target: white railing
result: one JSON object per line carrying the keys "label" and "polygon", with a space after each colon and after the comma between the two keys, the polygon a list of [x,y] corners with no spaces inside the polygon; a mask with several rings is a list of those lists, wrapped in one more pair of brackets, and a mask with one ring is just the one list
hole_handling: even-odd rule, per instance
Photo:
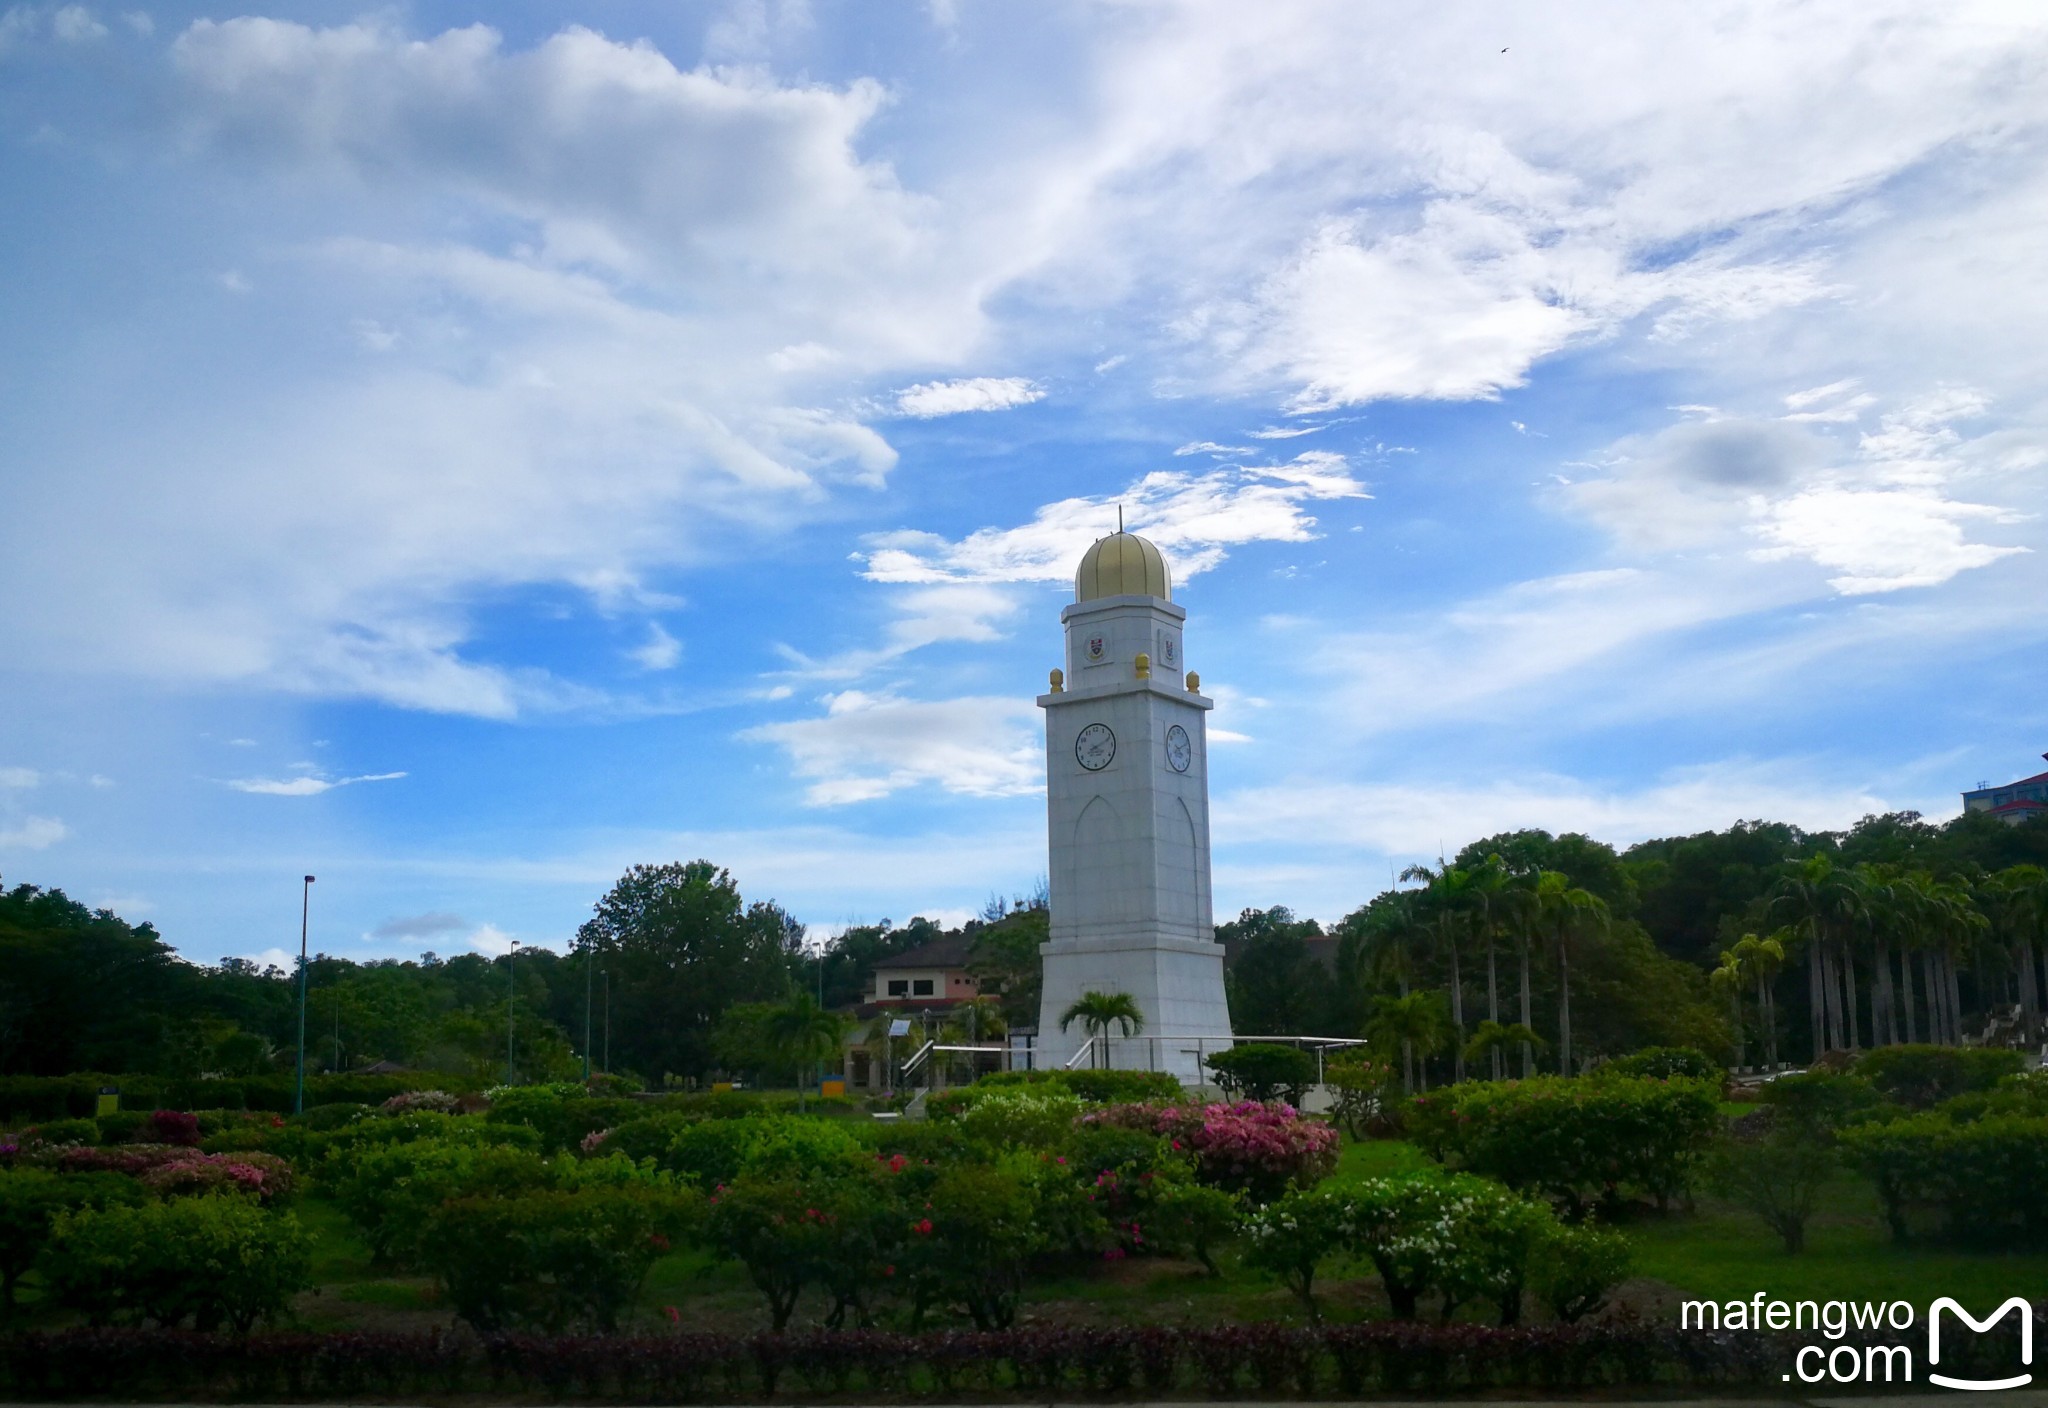
{"label": "white railing", "polygon": [[[1332,1051],[1368,1046],[1364,1040],[1352,1038],[1218,1034],[1141,1034],[1126,1036],[1092,1035],[1086,1038],[1076,1052],[1061,1065],[1069,1070],[1100,1065],[1108,1068],[1159,1070],[1163,1055],[1194,1056],[1196,1070],[1207,1073],[1206,1058],[1210,1051],[1248,1043],[1289,1045],[1312,1050],[1317,1058],[1317,1084],[1323,1084],[1326,1056]],[[1144,1046],[1144,1062],[1117,1063],[1116,1052],[1134,1045]],[[1161,1043],[1176,1043],[1176,1047],[1163,1049]]]}
{"label": "white railing", "polygon": [[930,1056],[937,1047],[936,1040],[928,1040],[923,1047],[905,1061],[898,1075],[898,1080],[907,1081]]}

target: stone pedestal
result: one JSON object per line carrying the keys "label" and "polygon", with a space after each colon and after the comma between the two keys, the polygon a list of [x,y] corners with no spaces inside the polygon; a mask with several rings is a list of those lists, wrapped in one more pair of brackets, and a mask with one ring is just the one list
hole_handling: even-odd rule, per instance
{"label": "stone pedestal", "polygon": [[[1058,1069],[1077,1053],[1090,1035],[1080,1021],[1062,1033],[1058,1019],[1086,991],[1121,992],[1131,995],[1146,1019],[1144,1031],[1126,1040],[1113,1027],[1105,1056],[1110,1068],[1167,1071],[1189,1085],[1211,1083],[1201,1065],[1202,1057],[1228,1047],[1230,1026],[1224,991],[1221,946],[1212,941],[1157,936],[1150,938],[1057,940],[1043,945],[1044,979],[1035,1061],[1040,1069]],[[1103,1064],[1105,1053],[1098,1047],[1093,1063]]]}

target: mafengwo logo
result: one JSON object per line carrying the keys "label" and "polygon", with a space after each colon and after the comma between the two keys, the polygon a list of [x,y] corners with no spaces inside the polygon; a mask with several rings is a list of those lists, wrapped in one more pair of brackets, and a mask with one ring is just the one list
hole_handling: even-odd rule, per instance
{"label": "mafengwo logo", "polygon": [[1928,1321],[1930,1382],[1951,1388],[1965,1390],[1996,1390],[2023,1387],[2033,1382],[2031,1372],[1996,1380],[1978,1380],[1955,1378],[1932,1371],[1941,1359],[1942,1313],[1947,1309],[1977,1333],[1989,1332],[2009,1311],[2017,1315],[2020,1328],[2020,1363],[2030,1366],[2032,1361],[2034,1316],[2031,1306],[2023,1298],[2015,1296],[2007,1300],[1991,1315],[1980,1321],[1951,1297],[1938,1298],[1930,1307]]}
{"label": "mafengwo logo", "polygon": [[[1806,1344],[1794,1352],[1792,1370],[1782,1376],[1786,1382],[1855,1384],[1915,1382],[1913,1350],[1909,1343],[1871,1343],[1871,1337],[1911,1330],[1918,1316],[1909,1302],[1781,1301],[1759,1293],[1747,1301],[1688,1301],[1681,1304],[1681,1329],[1815,1331],[1834,1344]],[[1989,1391],[2019,1388],[2031,1384],[2035,1312],[2026,1300],[2014,1295],[1981,1320],[1950,1296],[1936,1299],[1927,1311],[1927,1382],[1954,1390]],[[1949,1365],[1971,1358],[1961,1327],[1979,1336],[1996,1330],[2009,1313],[2018,1317],[2018,1362],[2029,1371],[2000,1377],[1970,1377],[1940,1372],[1946,1338]],[[1864,1343],[1842,1343],[1853,1330]]]}

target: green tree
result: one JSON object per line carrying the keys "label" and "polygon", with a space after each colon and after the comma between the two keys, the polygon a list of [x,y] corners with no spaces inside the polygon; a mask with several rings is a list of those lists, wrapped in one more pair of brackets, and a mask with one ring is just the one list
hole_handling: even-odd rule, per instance
{"label": "green tree", "polygon": [[1321,927],[1314,919],[1298,920],[1285,905],[1266,909],[1244,909],[1236,920],[1217,926],[1216,939],[1225,946],[1229,1007],[1235,1028],[1253,1035],[1313,1035],[1322,1023],[1327,1005],[1328,974],[1309,952],[1307,940],[1322,937]]}
{"label": "green tree", "polygon": [[720,1016],[736,1002],[778,1000],[791,986],[794,972],[802,961],[802,926],[773,903],[746,904],[729,873],[703,860],[688,863],[632,867],[596,905],[594,916],[578,929],[575,951],[592,953],[611,976],[614,1062],[650,1073],[707,1074],[715,1062],[711,1035]]}
{"label": "green tree", "polygon": [[[1137,1035],[1144,1028],[1144,1017],[1134,998],[1127,992],[1106,993],[1092,990],[1083,993],[1060,1016],[1060,1030],[1065,1032],[1078,1020],[1091,1038],[1106,1038],[1111,1026],[1116,1026],[1125,1037]],[[1097,1046],[1100,1061],[1106,1066],[1106,1044]]]}
{"label": "green tree", "polygon": [[1537,873],[1526,913],[1531,926],[1546,937],[1556,959],[1559,988],[1558,1038],[1559,1070],[1566,1075],[1572,1073],[1571,959],[1575,945],[1587,935],[1604,929],[1611,912],[1607,904],[1592,892],[1572,884],[1571,878],[1563,872],[1551,870]]}
{"label": "green tree", "polygon": [[[1397,996],[1384,996],[1377,999],[1376,1012],[1363,1031],[1366,1037],[1378,1045],[1420,1058],[1420,1089],[1427,1089],[1427,1061],[1429,1056],[1442,1047],[1452,1034],[1452,1025],[1445,1012],[1443,994],[1432,991],[1418,991]],[[1404,1060],[1404,1090],[1412,1094],[1416,1089],[1414,1063]]]}

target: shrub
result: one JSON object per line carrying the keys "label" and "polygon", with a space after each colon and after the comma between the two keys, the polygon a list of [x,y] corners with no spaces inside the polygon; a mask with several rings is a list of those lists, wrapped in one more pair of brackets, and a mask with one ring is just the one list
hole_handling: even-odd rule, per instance
{"label": "shrub", "polygon": [[98,1142],[109,1145],[129,1142],[137,1138],[150,1118],[148,1112],[134,1111],[117,1111],[96,1117],[94,1123],[98,1131]]}
{"label": "shrub", "polygon": [[987,1091],[1024,1086],[1051,1086],[1065,1089],[1090,1104],[1173,1102],[1185,1099],[1186,1091],[1176,1078],[1162,1071],[1086,1070],[1020,1071],[994,1073],[984,1076],[962,1091]]}
{"label": "shrub", "polygon": [[1934,1207],[1942,1212],[1946,1236],[1980,1246],[2048,1246],[2048,1211],[2039,1190],[2048,1186],[2048,1117],[1994,1115],[1959,1125],[1934,1111],[1887,1123],[1843,1129],[1839,1137],[1845,1156],[1875,1183],[1895,1239],[1907,1237],[1909,1210]]}
{"label": "shrub", "polygon": [[1350,1249],[1356,1238],[1356,1209],[1350,1187],[1328,1182],[1320,1186],[1291,1191],[1250,1216],[1245,1225],[1246,1239],[1245,1264],[1275,1274],[1301,1301],[1312,1317],[1319,1318],[1320,1310],[1314,1298],[1314,1284],[1323,1262]]}
{"label": "shrub", "polygon": [[1608,1292],[1630,1275],[1631,1251],[1627,1240],[1619,1234],[1589,1226],[1575,1226],[1553,1223],[1544,1233],[1531,1264],[1530,1287],[1559,1320],[1571,1325],[1604,1306]]}
{"label": "shrub", "polygon": [[923,1216],[912,1221],[902,1249],[919,1316],[932,1301],[953,1300],[963,1304],[979,1330],[1007,1329],[1013,1321],[1028,1259],[1047,1243],[1038,1216],[1039,1204],[1033,1170],[1013,1157],[992,1164],[955,1166],[939,1172],[927,1195]]}
{"label": "shrub", "polygon": [[115,1173],[137,1178],[158,1166],[199,1157],[192,1151],[179,1146],[155,1144],[130,1144],[106,1148],[67,1148],[58,1155],[57,1168],[68,1173]]}
{"label": "shrub", "polygon": [[190,1324],[202,1333],[226,1326],[239,1334],[287,1309],[291,1296],[309,1284],[309,1242],[290,1215],[270,1214],[241,1198],[193,1198],[129,1207],[117,1206],[60,1213],[40,1264],[52,1300],[82,1313],[95,1326],[121,1320],[147,1320],[163,1326]]}
{"label": "shrub", "polygon": [[1777,1130],[1755,1140],[1724,1139],[1708,1158],[1706,1165],[1707,1182],[1716,1192],[1756,1214],[1782,1240],[1787,1254],[1803,1252],[1806,1225],[1839,1163],[1830,1144],[1808,1130],[1795,1127]]}
{"label": "shrub", "polygon": [[1511,1082],[1467,1082],[1411,1101],[1412,1132],[1421,1146],[1445,1163],[1559,1200],[1576,1213],[1592,1199],[1614,1202],[1624,1187],[1635,1187],[1663,1204],[1688,1185],[1694,1166],[1721,1125],[1717,1087],[1697,1079],[1612,1076],[1596,1080],[1547,1077]]}
{"label": "shrub", "polygon": [[[354,1102],[337,1102],[329,1104],[311,1107],[299,1114],[291,1116],[292,1123],[298,1127],[324,1133],[338,1130],[374,1115],[377,1111],[368,1105]],[[402,1094],[391,1098],[395,1101],[405,1098]],[[405,1109],[396,1109],[392,1113],[406,1113]]]}
{"label": "shrub", "polygon": [[1082,1100],[1066,1089],[1048,1088],[996,1091],[968,1106],[956,1116],[961,1131],[969,1140],[994,1148],[1005,1147],[1049,1149],[1066,1142],[1084,1108]]}
{"label": "shrub", "polygon": [[355,1154],[327,1183],[335,1202],[363,1235],[377,1261],[409,1265],[417,1259],[420,1238],[435,1210],[444,1202],[462,1197],[490,1194],[508,1195],[543,1188],[551,1182],[549,1167],[533,1150],[490,1145],[451,1143],[437,1140],[409,1142],[365,1149]]}
{"label": "shrub", "polygon": [[109,1174],[58,1175],[41,1168],[0,1169],[0,1306],[12,1308],[19,1277],[32,1267],[50,1238],[58,1215],[72,1209],[136,1204],[143,1200],[141,1190],[131,1179]]}
{"label": "shrub", "polygon": [[695,1199],[671,1189],[626,1186],[569,1192],[544,1190],[507,1197],[466,1197],[444,1203],[431,1213],[421,1238],[421,1263],[439,1279],[456,1314],[477,1329],[538,1328],[556,1334],[579,1324],[610,1332],[638,1294],[652,1265],[689,1233]]}
{"label": "shrub", "polygon": [[160,1196],[171,1197],[230,1193],[250,1196],[267,1205],[288,1200],[295,1188],[295,1176],[291,1165],[284,1159],[260,1152],[211,1155],[198,1152],[154,1166],[138,1175],[142,1185]]}
{"label": "shrub", "polygon": [[804,1287],[818,1278],[833,1233],[811,1190],[798,1177],[744,1177],[718,1189],[709,1199],[704,1234],[706,1243],[719,1254],[742,1264],[756,1288],[766,1298],[773,1328],[780,1332],[786,1325]]}
{"label": "shrub", "polygon": [[2026,1062],[2021,1052],[1991,1048],[1959,1048],[1919,1044],[1882,1046],[1860,1058],[1855,1070],[1888,1098],[1914,1109],[1927,1109],[1947,1099],[1975,1091],[1989,1091],[2003,1079],[2020,1073]]}
{"label": "shrub", "polygon": [[1812,1137],[1826,1138],[1846,1126],[1882,1116],[1886,1110],[1884,1097],[1871,1082],[1858,1075],[1819,1072],[1782,1076],[1761,1086],[1758,1101],[1773,1112],[1772,1123]]}
{"label": "shrub", "polygon": [[1726,1077],[1726,1067],[1701,1050],[1687,1047],[1648,1047],[1603,1063],[1594,1070],[1593,1075],[1656,1079],[1682,1078],[1720,1082]]}
{"label": "shrub", "polygon": [[396,1116],[359,1119],[329,1133],[308,1132],[292,1127],[280,1131],[269,1147],[301,1164],[321,1164],[323,1176],[343,1174],[355,1158],[370,1150],[420,1142],[477,1147],[495,1147],[539,1151],[541,1140],[537,1132],[523,1125],[491,1124],[479,1115],[445,1115],[428,1112],[412,1112]]}
{"label": "shrub", "polygon": [[1326,1085],[1334,1097],[1333,1119],[1354,1139],[1398,1133],[1402,1103],[1400,1096],[1401,1076],[1398,1066],[1356,1049],[1328,1060],[1324,1073]]}
{"label": "shrub", "polygon": [[457,1110],[458,1100],[456,1096],[448,1092],[438,1090],[403,1091],[384,1101],[379,1108],[384,1112],[393,1114],[417,1111],[452,1114]]}
{"label": "shrub", "polygon": [[1363,1180],[1349,1187],[1357,1248],[1374,1262],[1396,1317],[1415,1318],[1420,1296],[1434,1289],[1442,1296],[1445,1320],[1463,1302],[1482,1296],[1496,1301],[1503,1325],[1517,1320],[1532,1254],[1555,1221],[1547,1206],[1518,1197],[1495,1181],[1464,1174],[1431,1172]]}
{"label": "shrub", "polygon": [[525,1125],[540,1135],[543,1150],[551,1153],[578,1146],[591,1133],[628,1121],[642,1113],[638,1102],[626,1099],[592,1098],[580,1083],[498,1088],[492,1092],[487,1119],[496,1124]]}
{"label": "shrub", "polygon": [[1229,1105],[1117,1105],[1083,1117],[1083,1124],[1112,1124],[1167,1135],[1174,1149],[1192,1156],[1198,1178],[1209,1185],[1243,1192],[1255,1203],[1269,1202],[1294,1186],[1307,1187],[1334,1170],[1341,1142],[1335,1130],[1283,1104],[1240,1103]]}
{"label": "shrub", "polygon": [[847,1128],[835,1122],[784,1115],[754,1115],[730,1120],[697,1120],[678,1125],[664,1150],[655,1156],[656,1163],[704,1192],[733,1181],[744,1172],[766,1170],[797,1174],[848,1160],[866,1151],[861,1139]]}
{"label": "shrub", "polygon": [[1317,1076],[1315,1056],[1299,1048],[1271,1043],[1243,1043],[1208,1056],[1205,1061],[1220,1086],[1234,1098],[1262,1102],[1282,1099],[1297,1105]]}
{"label": "shrub", "polygon": [[197,1148],[201,1135],[197,1115],[184,1111],[160,1109],[151,1114],[146,1121],[142,1133],[149,1142]]}
{"label": "shrub", "polygon": [[95,1121],[88,1119],[64,1119],[49,1121],[21,1130],[20,1142],[54,1146],[91,1144],[99,1139],[99,1128]]}
{"label": "shrub", "polygon": [[1243,1221],[1242,1195],[1189,1182],[1171,1181],[1156,1195],[1146,1227],[1157,1249],[1192,1256],[1213,1278],[1221,1275],[1213,1256],[1213,1249],[1236,1233]]}

